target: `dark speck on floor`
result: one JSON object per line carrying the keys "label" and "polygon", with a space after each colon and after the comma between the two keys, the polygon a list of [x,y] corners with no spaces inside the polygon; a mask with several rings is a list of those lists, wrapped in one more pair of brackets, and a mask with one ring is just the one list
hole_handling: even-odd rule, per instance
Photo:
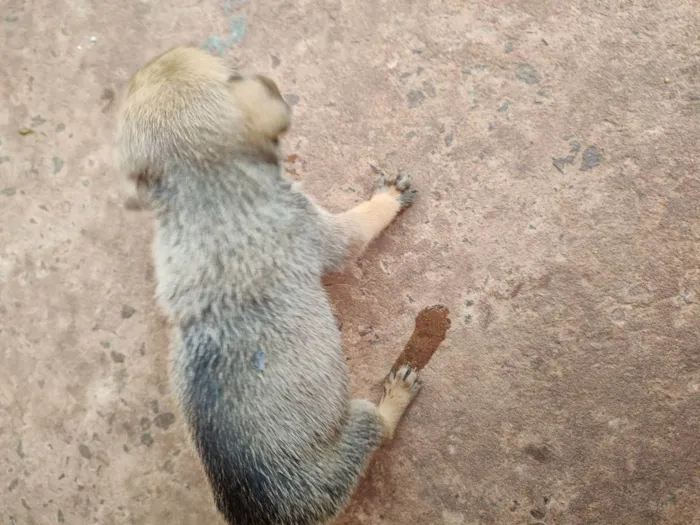
{"label": "dark speck on floor", "polygon": [[586,171],[595,167],[599,165],[602,160],[603,156],[603,152],[595,146],[588,146],[584,151],[582,155],[582,162],[581,166],[580,171]]}
{"label": "dark speck on floor", "polygon": [[413,90],[408,93],[407,98],[409,108],[414,108],[421,105],[425,101],[425,96],[423,92],[419,90]]}
{"label": "dark speck on floor", "polygon": [[516,78],[522,82],[528,84],[535,84],[541,82],[541,76],[535,68],[529,64],[525,63],[521,63],[516,66],[515,73]]}

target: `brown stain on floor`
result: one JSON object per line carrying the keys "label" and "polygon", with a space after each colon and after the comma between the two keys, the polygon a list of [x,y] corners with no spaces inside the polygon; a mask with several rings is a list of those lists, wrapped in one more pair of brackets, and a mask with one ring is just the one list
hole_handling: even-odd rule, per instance
{"label": "brown stain on floor", "polygon": [[416,315],[415,328],[410,339],[402,352],[396,360],[392,368],[395,369],[403,365],[408,365],[421,371],[425,367],[439,346],[445,339],[447,332],[451,325],[449,317],[449,310],[443,305],[438,304],[423,309]]}

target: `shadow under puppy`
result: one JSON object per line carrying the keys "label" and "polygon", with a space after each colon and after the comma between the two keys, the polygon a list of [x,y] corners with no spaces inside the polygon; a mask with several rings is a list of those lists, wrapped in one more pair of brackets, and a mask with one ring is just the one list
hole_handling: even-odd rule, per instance
{"label": "shadow under puppy", "polygon": [[348,374],[335,321],[320,278],[325,272],[338,269],[350,258],[357,256],[416,196],[407,177],[382,178],[371,199],[343,213],[332,214],[321,208],[283,175],[277,139],[290,126],[290,110],[272,80],[262,76],[242,77],[233,73],[225,61],[194,48],[174,48],[146,64],[129,82],[120,110],[117,150],[119,164],[131,185],[130,207],[151,209],[157,223],[154,250],[158,300],[173,324],[170,357],[173,389],[213,491],[219,511],[234,525],[301,525],[326,523],[341,511],[369,459],[382,440],[391,438],[401,417],[420,387],[417,371],[405,366],[389,374],[380,404],[348,397]]}

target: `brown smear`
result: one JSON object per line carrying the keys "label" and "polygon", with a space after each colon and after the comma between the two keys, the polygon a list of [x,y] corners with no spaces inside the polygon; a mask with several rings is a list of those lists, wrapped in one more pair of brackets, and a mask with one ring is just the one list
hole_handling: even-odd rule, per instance
{"label": "brown smear", "polygon": [[403,365],[409,365],[419,370],[425,367],[438,347],[446,337],[446,333],[450,326],[449,311],[444,305],[435,305],[423,309],[416,315],[415,328],[408,343],[393,365],[393,369]]}

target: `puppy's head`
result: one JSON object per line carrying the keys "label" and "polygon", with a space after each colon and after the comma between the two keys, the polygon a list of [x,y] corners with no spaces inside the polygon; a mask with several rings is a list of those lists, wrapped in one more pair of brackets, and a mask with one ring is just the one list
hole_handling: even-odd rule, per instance
{"label": "puppy's head", "polygon": [[278,144],[280,135],[287,131],[291,122],[291,112],[272,79],[259,75],[245,77],[235,74],[224,60],[197,48],[180,47],[172,49],[148,63],[133,76],[127,87],[120,107],[117,140],[117,156],[120,169],[126,175],[128,190],[127,207],[139,209],[148,205],[148,188],[162,178],[170,165],[187,163],[199,166],[220,162],[237,153],[249,156],[263,162],[278,162]]}

